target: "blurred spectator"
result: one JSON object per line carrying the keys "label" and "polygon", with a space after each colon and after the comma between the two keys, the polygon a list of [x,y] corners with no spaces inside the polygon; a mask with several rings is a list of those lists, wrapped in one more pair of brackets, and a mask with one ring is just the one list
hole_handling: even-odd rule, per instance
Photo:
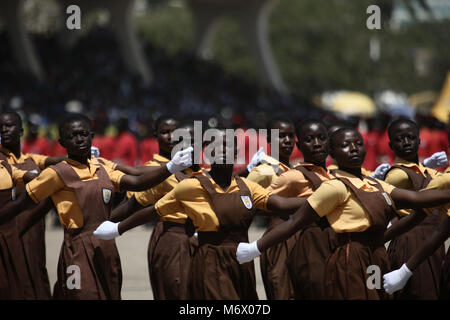
{"label": "blurred spectator", "polygon": [[27,135],[22,144],[22,153],[26,154],[31,153],[45,155],[49,155],[51,152],[50,146],[50,142],[45,135],[39,135],[39,127],[35,124],[30,121],[28,123],[28,131]]}
{"label": "blurred spectator", "polygon": [[150,130],[148,135],[142,140],[141,140],[139,144],[139,148],[140,164],[144,164],[148,161],[153,159],[153,155],[159,153],[159,148],[158,143],[156,139],[153,134],[153,130]]}
{"label": "blurred spectator", "polygon": [[100,152],[100,156],[107,159],[112,159],[114,155],[114,138],[105,134],[105,125],[104,123],[100,121],[96,121],[94,124],[94,131],[95,133],[94,138],[92,142],[92,145],[97,147],[98,148]]}
{"label": "blurred spectator", "polygon": [[133,133],[129,132],[128,119],[126,118],[119,119],[117,127],[118,131],[118,136],[114,140],[114,144],[113,155],[112,157],[113,161],[131,166],[136,166],[138,158],[137,156],[138,148],[138,144],[137,139]]}

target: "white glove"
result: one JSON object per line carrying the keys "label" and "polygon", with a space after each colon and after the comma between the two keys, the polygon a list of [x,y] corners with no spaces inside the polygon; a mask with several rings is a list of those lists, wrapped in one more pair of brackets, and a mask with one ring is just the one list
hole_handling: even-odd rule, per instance
{"label": "white glove", "polygon": [[386,274],[383,277],[383,286],[385,290],[388,294],[392,294],[397,291],[403,288],[413,273],[409,270],[405,263],[401,267],[401,268]]}
{"label": "white glove", "polygon": [[248,172],[251,172],[253,168],[259,164],[264,156],[266,155],[264,151],[263,152],[264,148],[262,147],[260,147],[260,148],[253,156],[247,167]]}
{"label": "white glove", "polygon": [[94,146],[91,146],[91,156],[92,156],[96,158],[98,158],[100,156],[100,152],[98,148]]}
{"label": "white glove", "polygon": [[252,261],[252,260],[261,255],[261,254],[257,246],[257,241],[255,241],[251,243],[242,243],[244,242],[239,243],[238,247],[237,248],[236,254],[238,262],[241,264]]}
{"label": "white glove", "polygon": [[110,240],[120,236],[118,229],[118,224],[120,223],[116,223],[109,221],[104,221],[103,223],[99,225],[95,231],[92,233],[98,238],[104,240]]}
{"label": "white glove", "polygon": [[167,168],[169,172],[173,174],[191,166],[192,166],[192,156],[193,148],[192,146],[188,148],[187,149],[176,152],[174,156],[172,158],[166,165]]}
{"label": "white glove", "polygon": [[431,168],[434,168],[443,167],[447,165],[447,156],[445,151],[440,151],[442,152],[437,152],[432,155],[424,160],[423,162],[424,166]]}
{"label": "white glove", "polygon": [[388,163],[382,163],[375,169],[374,173],[370,175],[372,178],[381,179],[379,180],[384,180],[385,175],[388,170],[389,170],[390,166]]}

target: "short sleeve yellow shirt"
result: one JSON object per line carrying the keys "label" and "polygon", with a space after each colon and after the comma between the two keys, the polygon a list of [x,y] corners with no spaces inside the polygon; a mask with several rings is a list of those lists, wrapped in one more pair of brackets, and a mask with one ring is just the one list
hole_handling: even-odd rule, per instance
{"label": "short sleeve yellow shirt", "polygon": [[[40,175],[31,181],[26,186],[26,191],[33,201],[37,203],[50,196],[58,213],[61,224],[65,228],[77,228],[82,227],[84,222],[82,210],[79,205],[74,191],[66,186],[56,171],[49,167],[41,172]],[[88,166],[71,159],[63,160],[72,167],[79,176],[82,181],[87,181],[99,178],[96,173],[96,167],[101,166],[105,169],[113,185],[116,193],[120,190],[120,184],[121,178],[125,175],[124,173],[107,167],[101,164],[94,158],[90,160]]]}
{"label": "short sleeve yellow shirt", "polygon": [[[156,210],[160,216],[169,215],[174,212],[184,212],[191,218],[198,231],[219,231],[219,221],[215,213],[208,193],[201,185],[198,179],[192,178],[182,181],[171,191],[158,201],[155,205]],[[253,204],[257,209],[266,210],[268,199],[271,193],[256,183],[242,177],[243,182],[246,184],[250,191]],[[214,180],[210,179],[217,192],[222,193],[229,193],[238,192],[239,188],[234,177],[228,189],[224,191]],[[205,174],[202,172],[197,172],[192,175]]]}
{"label": "short sleeve yellow shirt", "polygon": [[[324,181],[321,185],[307,200],[310,205],[320,217],[326,216],[331,226],[337,233],[352,232],[362,232],[371,226],[371,220],[368,214],[353,194],[341,181],[334,179],[335,180]],[[378,191],[373,181],[365,178],[362,180],[351,174],[341,170],[337,170],[334,176],[345,178],[357,188],[369,192]],[[377,180],[381,185],[385,193],[390,194],[395,187],[381,180]]]}
{"label": "short sleeve yellow shirt", "polygon": [[[288,171],[283,173],[278,177],[272,183],[267,189],[273,193],[283,197],[306,197],[310,196],[313,192],[311,183],[305,177],[302,172],[294,168],[294,169]],[[323,181],[329,180],[333,178],[330,173],[321,167],[312,164],[306,163],[301,164],[309,169],[313,172]]]}

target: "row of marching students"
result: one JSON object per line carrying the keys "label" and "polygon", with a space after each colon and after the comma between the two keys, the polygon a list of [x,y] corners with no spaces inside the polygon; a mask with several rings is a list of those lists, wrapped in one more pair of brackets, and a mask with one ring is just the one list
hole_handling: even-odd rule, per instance
{"label": "row of marching students", "polygon": [[[131,228],[159,217],[159,221],[151,237],[149,247],[149,271],[155,299],[257,299],[254,271],[252,259],[273,245],[293,235],[297,240],[266,253],[266,280],[274,286],[286,286],[277,281],[277,268],[272,268],[271,259],[278,264],[283,255],[291,269],[299,267],[298,279],[292,279],[293,286],[312,292],[318,288],[318,298],[379,298],[380,291],[365,288],[365,267],[372,264],[380,265],[384,274],[390,269],[383,243],[388,222],[399,208],[426,208],[446,204],[450,199],[444,174],[430,190],[415,192],[399,188],[363,175],[360,167],[364,158],[364,146],[360,134],[351,128],[341,128],[329,136],[323,123],[315,121],[306,122],[297,127],[299,145],[305,144],[305,163],[293,170],[257,153],[246,171],[233,175],[233,164],[226,163],[227,153],[236,154],[236,149],[223,139],[224,144],[220,154],[216,153],[209,172],[192,165],[191,148],[178,152],[169,160],[173,143],[170,132],[180,124],[171,117],[160,119],[156,126],[161,154],[145,167],[133,168],[110,163],[106,160],[91,158],[92,133],[90,120],[79,114],[64,119],[60,126],[60,142],[68,152],[67,159],[46,159],[43,163],[50,166],[33,179],[30,171],[22,173],[22,180],[29,181],[18,198],[2,207],[0,217],[2,227],[9,223],[16,240],[23,225],[31,225],[42,217],[44,211],[31,213],[23,224],[18,222],[24,211],[41,203],[54,206],[64,227],[64,239],[58,265],[58,279],[54,288],[55,299],[120,299],[121,269],[119,256],[113,239]],[[262,168],[253,168],[246,180],[238,175],[245,175],[262,159],[269,159],[265,166],[276,174],[282,170],[295,193],[282,196],[283,185],[279,194],[250,180]],[[248,244],[248,229],[255,214],[263,214],[275,217],[266,235],[256,243]],[[399,229],[403,230],[419,220],[416,210],[388,229],[393,234]],[[280,162],[291,147],[282,142],[285,129],[292,125],[287,120],[273,123],[280,131]],[[68,268],[74,265],[80,267],[81,287],[68,287]],[[116,191],[133,190],[128,199],[111,213],[112,197]],[[409,275],[403,267],[387,275],[388,286]],[[429,246],[408,264],[412,269],[442,238],[439,234]],[[14,293],[18,283],[1,283],[5,298],[22,298]],[[337,162],[338,169],[331,173],[320,160],[329,152]],[[7,279],[16,279],[9,274],[14,262],[4,259],[2,265]],[[2,251],[11,251],[5,231]],[[9,121],[19,127],[17,116],[9,112]],[[13,183],[4,188],[9,196]],[[322,239],[322,248],[314,239]],[[219,129],[223,138],[226,129]],[[186,125],[186,130],[192,130],[192,125]],[[8,252],[13,256],[18,252]]]}
{"label": "row of marching students", "polygon": [[[428,190],[414,191],[394,186],[374,177],[383,176],[389,165],[383,165],[370,174],[361,168],[365,153],[363,139],[357,131],[351,128],[339,128],[329,136],[326,127],[319,121],[305,121],[297,127],[298,143],[306,161],[290,171],[288,160],[294,141],[294,127],[289,120],[276,120],[269,129],[279,129],[279,160],[267,157],[261,151],[256,154],[247,168],[233,174],[233,164],[225,164],[226,153],[237,153],[224,142],[222,154],[216,155],[210,171],[193,171],[190,178],[179,181],[173,189],[157,201],[143,201],[141,195],[136,194],[129,204],[113,212],[112,221],[103,222],[94,233],[101,239],[112,239],[135,227],[158,217],[162,220],[158,233],[159,241],[156,246],[149,245],[149,266],[151,279],[159,278],[160,283],[152,282],[152,289],[162,298],[170,283],[175,283],[172,288],[183,288],[171,298],[210,299],[257,299],[253,259],[261,254],[261,268],[268,299],[380,299],[388,297],[383,290],[367,288],[367,268],[372,265],[378,266],[387,279],[387,293],[392,292],[389,277],[396,277],[390,272],[391,260],[384,245],[388,238],[406,231],[426,217],[420,209],[447,204],[450,199],[450,193],[445,184],[447,175]],[[248,245],[248,229],[255,213],[270,216],[269,228],[261,240]],[[418,129],[414,122],[403,120],[391,124],[391,136],[401,140],[407,136],[403,149],[410,149],[411,131],[417,140]],[[176,250],[168,250],[175,242],[161,241],[166,233],[173,232],[183,234]],[[386,233],[389,224],[402,208],[417,209],[393,224]],[[191,227],[173,227],[175,215],[182,215]],[[414,240],[409,252],[416,252],[418,245],[417,237],[428,237],[430,232],[415,232]],[[328,153],[336,160],[335,169],[324,167]],[[416,159],[417,175],[426,175],[429,170],[418,164]],[[181,270],[179,261],[191,261],[188,268]],[[426,160],[432,164],[441,157],[439,153]],[[440,271],[433,268],[433,278],[440,277]],[[394,167],[388,174],[394,174],[398,167]],[[179,292],[185,292],[188,296],[181,296]],[[123,211],[119,218],[114,214]],[[444,259],[441,251],[440,262]],[[426,187],[425,181],[420,188]]]}
{"label": "row of marching students", "polygon": [[[190,151],[181,151],[175,154],[172,160],[157,168],[145,166],[136,168],[113,163],[105,159],[91,157],[91,144],[93,136],[90,119],[80,114],[69,115],[59,124],[60,144],[67,150],[67,156],[55,157],[21,153],[20,138],[23,133],[21,116],[14,112],[4,112],[0,115],[1,137],[2,141],[0,175],[1,173],[0,252],[0,299],[51,299],[51,291],[46,268],[44,218],[52,207],[58,213],[60,222],[64,229],[64,238],[59,257],[56,282],[53,289],[53,299],[121,299],[122,272],[119,255],[114,241],[99,240],[92,234],[96,227],[110,216],[115,192],[127,190],[142,191],[157,185],[175,173],[191,165],[192,161]],[[73,286],[67,278],[73,273],[73,267],[80,272],[79,285]]]}

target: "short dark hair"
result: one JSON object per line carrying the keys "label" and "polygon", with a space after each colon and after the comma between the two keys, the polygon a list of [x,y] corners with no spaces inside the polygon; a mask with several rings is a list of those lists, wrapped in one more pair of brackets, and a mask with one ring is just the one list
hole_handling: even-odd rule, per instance
{"label": "short dark hair", "polygon": [[22,126],[22,118],[18,112],[10,110],[6,110],[8,111],[1,112],[1,115],[11,115],[15,117],[16,117],[17,120],[21,128]]}
{"label": "short dark hair", "polygon": [[266,129],[269,130],[270,130],[274,128],[277,123],[289,123],[294,128],[295,128],[292,120],[286,116],[285,115],[281,115],[273,118],[268,121],[267,120]]}
{"label": "short dark hair", "polygon": [[82,114],[81,114],[73,113],[75,114],[70,114],[64,117],[59,123],[58,129],[60,138],[63,137],[63,132],[65,125],[78,121],[83,122],[88,125],[89,129],[92,130],[92,121],[86,116]]}
{"label": "short dark hair", "polygon": [[302,129],[307,126],[313,124],[317,124],[321,125],[327,130],[325,123],[321,120],[316,118],[307,118],[309,119],[305,119],[301,120],[296,124],[295,129],[296,134],[298,139],[300,139]]}
{"label": "short dark hair", "polygon": [[347,126],[338,129],[332,133],[331,134],[329,137],[329,145],[330,149],[334,148],[335,144],[336,144],[336,140],[339,134],[340,135],[342,132],[347,131],[352,131],[357,133],[362,137],[358,130],[352,127]]}
{"label": "short dark hair", "polygon": [[163,122],[167,120],[174,120],[178,122],[180,120],[175,116],[167,114],[166,114],[159,116],[155,121],[153,127],[155,135],[158,131],[159,127],[161,124]]}
{"label": "short dark hair", "polygon": [[416,122],[409,118],[404,117],[400,117],[390,122],[387,129],[388,131],[388,136],[391,141],[393,137],[393,132],[394,128],[400,124],[407,123],[405,124],[409,124],[416,129],[418,136],[419,134],[419,126]]}

